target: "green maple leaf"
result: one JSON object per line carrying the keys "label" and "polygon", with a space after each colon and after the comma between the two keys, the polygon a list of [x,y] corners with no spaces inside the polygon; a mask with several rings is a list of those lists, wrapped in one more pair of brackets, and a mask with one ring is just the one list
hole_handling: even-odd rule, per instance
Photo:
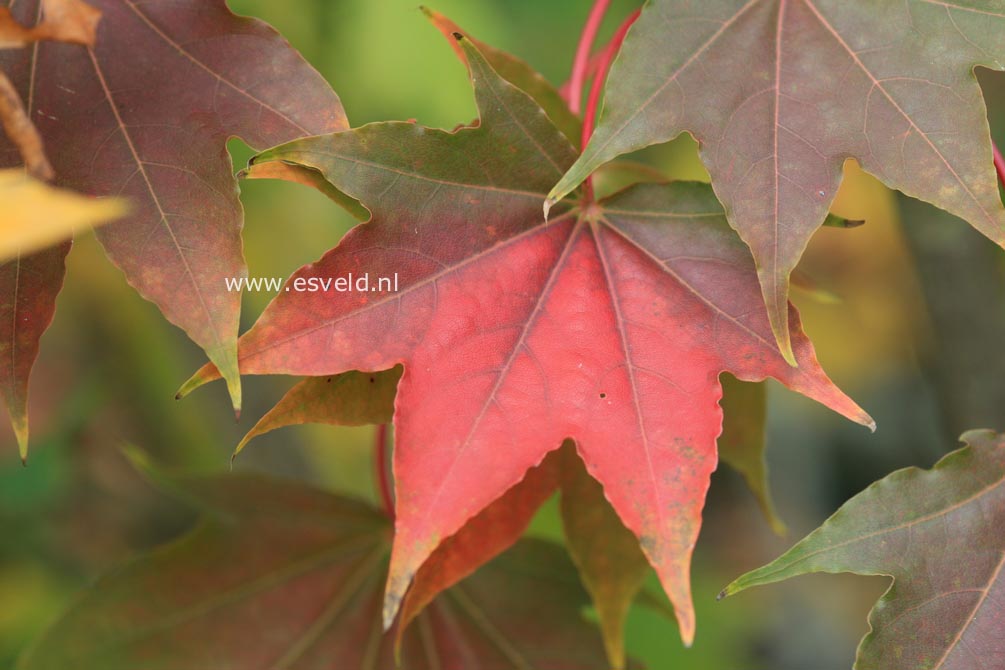
{"label": "green maple leaf", "polygon": [[778,559],[735,580],[722,595],[812,572],[845,572],[893,577],[894,582],[869,615],[871,631],[861,642],[855,667],[859,670],[967,670],[1002,667],[1005,652],[1002,633],[1005,612],[1005,436],[986,431],[970,431],[961,438],[969,445],[946,456],[931,470],[907,468],[887,476],[844,504],[830,519]]}

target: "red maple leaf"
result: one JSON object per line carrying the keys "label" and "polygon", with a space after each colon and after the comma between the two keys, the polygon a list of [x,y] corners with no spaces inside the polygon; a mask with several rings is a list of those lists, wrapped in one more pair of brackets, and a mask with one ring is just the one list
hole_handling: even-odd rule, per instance
{"label": "red maple leaf", "polygon": [[[543,222],[540,207],[550,187],[576,158],[576,151],[533,99],[500,77],[467,39],[459,38],[468,62],[480,112],[480,122],[452,133],[394,121],[292,142],[258,156],[252,168],[276,174],[278,165],[319,172],[332,186],[360,200],[373,215],[320,260],[299,270],[240,343],[240,370],[246,374],[328,375],[354,369],[377,371],[404,364],[395,404],[396,533],[385,603],[385,624],[391,622],[415,573],[438,545],[523,478],[568,437],[626,526],[635,533],[675,607],[685,642],[693,638],[694,622],[688,574],[722,422],[719,374],[725,370],[746,381],[771,377],[858,422],[871,426],[871,419],[825,377],[792,309],[792,341],[799,368],[789,367],[775,345],[749,251],[730,228],[708,185],[689,183],[639,185],[586,207],[573,204]],[[370,291],[301,293],[292,288],[309,278],[330,279],[369,276]],[[209,365],[186,385],[185,391],[219,375]],[[397,277],[397,292],[374,284],[380,277]]]}

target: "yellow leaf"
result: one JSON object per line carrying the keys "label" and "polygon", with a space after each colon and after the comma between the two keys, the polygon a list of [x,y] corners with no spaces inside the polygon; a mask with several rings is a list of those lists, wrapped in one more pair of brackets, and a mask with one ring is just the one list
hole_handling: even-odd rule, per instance
{"label": "yellow leaf", "polygon": [[70,191],[52,187],[27,175],[20,169],[0,170],[0,263],[20,253],[26,253],[46,247],[72,236],[75,231],[104,224],[123,216],[127,209],[125,201],[118,199],[94,199]]}

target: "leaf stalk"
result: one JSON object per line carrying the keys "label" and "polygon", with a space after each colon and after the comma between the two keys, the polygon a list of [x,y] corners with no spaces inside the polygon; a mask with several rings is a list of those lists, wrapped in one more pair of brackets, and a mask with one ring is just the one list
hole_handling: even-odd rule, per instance
{"label": "leaf stalk", "polygon": [[595,0],[581,34],[574,59],[569,88],[569,106],[572,112],[578,115],[582,110],[582,98],[588,73],[590,69],[590,55],[596,36],[611,0]]}
{"label": "leaf stalk", "polygon": [[[602,94],[610,68],[620,49],[631,26],[639,17],[641,10],[636,8],[618,28],[610,42],[604,47],[597,62],[595,75],[590,89],[584,116],[582,131],[581,146],[585,148],[591,137],[595,126]],[[583,204],[588,204],[593,201],[594,194],[591,175],[584,182]]]}

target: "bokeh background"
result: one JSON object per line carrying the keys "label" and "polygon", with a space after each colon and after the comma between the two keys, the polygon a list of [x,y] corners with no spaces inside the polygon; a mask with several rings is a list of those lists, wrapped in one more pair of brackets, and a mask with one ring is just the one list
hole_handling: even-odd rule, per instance
{"label": "bokeh background", "polygon": [[[857,229],[823,229],[816,235],[799,271],[806,286],[794,295],[825,370],[879,422],[874,435],[769,381],[768,457],[777,508],[790,529],[787,539],[774,536],[740,477],[723,468],[715,474],[693,572],[699,631],[693,649],[683,650],[673,622],[655,609],[636,605],[628,622],[629,653],[655,670],[845,670],[851,667],[858,639],[867,631],[866,614],[888,580],[844,575],[807,577],[715,602],[715,594],[736,576],[773,558],[873,480],[906,465],[928,466],[956,445],[956,436],[969,427],[1005,428],[1005,371],[999,345],[1005,340],[1005,257],[963,222],[893,193],[850,163],[834,212],[867,223]],[[296,380],[283,378],[247,378],[244,416],[235,423],[223,386],[215,385],[177,403],[173,392],[204,360],[201,352],[128,287],[89,234],[76,242],[54,324],[44,338],[32,385],[33,448],[28,468],[22,468],[7,423],[0,428],[0,665],[9,668],[19,651],[67,606],[81,588],[128,557],[178,535],[192,523],[192,513],[155,491],[121,456],[121,444],[136,444],[162,464],[192,472],[225,471],[233,445]],[[449,47],[410,0],[230,0],[234,11],[263,18],[278,28],[336,87],[354,125],[385,119],[414,119],[425,125],[448,128],[470,121],[476,113],[466,74]],[[286,183],[257,181],[241,185],[247,214],[245,240],[251,276],[285,276],[323,254],[355,222],[317,192]],[[433,5],[480,39],[520,55],[557,85],[567,78],[578,35],[590,4],[587,0],[440,0]],[[307,426],[281,430],[254,441],[235,468],[284,474],[359,498],[375,500],[370,461],[373,430]],[[638,156],[672,179],[706,179],[692,140],[683,138]],[[1005,143],[1005,81],[981,72],[996,137]],[[555,504],[543,508],[530,532],[562,540]],[[251,293],[244,300],[243,328],[249,327],[271,296]],[[637,4],[616,0],[606,34]],[[236,139],[230,146],[238,168],[251,152]],[[646,588],[662,599],[654,577]]]}

